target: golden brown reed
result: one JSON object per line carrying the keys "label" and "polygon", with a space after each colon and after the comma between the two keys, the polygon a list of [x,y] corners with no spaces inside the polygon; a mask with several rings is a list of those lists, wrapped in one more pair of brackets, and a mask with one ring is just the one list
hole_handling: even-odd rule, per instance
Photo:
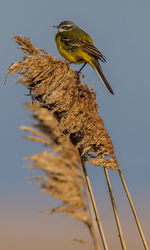
{"label": "golden brown reed", "polygon": [[[95,249],[99,249],[95,233],[91,219],[88,212],[87,199],[86,195],[85,184],[83,176],[81,172],[81,161],[79,153],[77,149],[68,141],[66,143],[65,137],[60,135],[57,129],[58,122],[56,120],[49,112],[46,108],[41,108],[40,104],[36,103],[26,103],[25,105],[26,109],[32,110],[32,117],[38,121],[31,124],[34,128],[23,126],[19,127],[23,130],[31,134],[31,136],[24,136],[26,139],[42,143],[50,148],[49,149],[26,158],[26,160],[32,161],[31,167],[42,170],[46,176],[33,177],[32,180],[37,180],[36,185],[41,187],[43,192],[52,196],[60,200],[61,204],[56,208],[47,210],[47,212],[52,213],[63,213],[70,214],[71,216],[85,224],[88,228],[94,243]],[[74,241],[81,243],[91,248],[91,243],[85,241],[81,239],[74,239]]]}
{"label": "golden brown reed", "polygon": [[[40,142],[51,147],[51,149],[27,158],[33,161],[33,167],[41,169],[45,172],[46,176],[36,178],[41,181],[40,185],[44,191],[61,200],[62,204],[58,207],[48,212],[62,212],[69,213],[74,217],[87,225],[89,229],[96,249],[99,250],[100,246],[91,220],[91,216],[88,216],[84,193],[83,192],[84,181],[80,172],[81,168],[81,160],[86,182],[87,183],[86,190],[91,190],[89,179],[84,170],[85,160],[94,165],[104,167],[104,171],[108,183],[109,179],[107,169],[108,168],[114,171],[118,171],[130,204],[145,249],[148,249],[146,241],[141,227],[132,201],[125,182],[118,162],[114,153],[114,149],[110,138],[104,126],[104,122],[98,114],[98,107],[96,103],[96,96],[93,90],[90,90],[86,85],[81,82],[77,73],[71,69],[69,64],[58,60],[50,55],[47,51],[34,48],[29,39],[24,36],[13,36],[18,44],[22,47],[19,48],[26,54],[22,61],[14,63],[8,69],[7,74],[11,74],[20,73],[18,81],[24,84],[29,90],[33,100],[39,102],[39,104],[27,104],[27,107],[35,113],[33,115],[39,122],[32,125],[40,130],[38,131],[32,128],[22,127],[22,129],[32,133],[35,136],[28,136],[25,138]],[[122,249],[126,249],[120,224],[116,218],[119,235],[121,241]],[[100,223],[96,223],[99,227],[103,243],[104,249],[108,249]],[[114,210],[115,218],[118,216],[112,193],[110,193],[112,204]],[[90,192],[91,199],[94,210],[95,205],[92,197],[92,193]],[[95,212],[96,220],[100,222],[98,215]],[[80,242],[85,242],[82,240],[76,240]]]}
{"label": "golden brown reed", "polygon": [[58,60],[50,55],[47,51],[35,48],[27,37],[13,36],[18,44],[21,46],[21,50],[26,54],[22,61],[14,63],[8,70],[7,74],[21,73],[18,81],[24,84],[30,91],[33,100],[39,102],[41,106],[47,108],[50,112],[58,120],[58,131],[64,136],[66,140],[70,140],[74,146],[78,149],[82,157],[87,161],[94,165],[109,168],[114,171],[118,169],[119,165],[114,152],[112,142],[104,126],[104,123],[102,119],[98,114],[98,106],[96,103],[96,95],[93,90],[90,90],[87,85],[82,83],[79,79],[77,73],[71,69],[69,64]]}
{"label": "golden brown reed", "polygon": [[38,103],[26,103],[26,108],[33,111],[33,116],[37,121],[37,123],[31,123],[36,129],[24,126],[21,126],[21,129],[25,131],[30,132],[33,136],[25,136],[26,139],[42,143],[47,146],[52,148],[26,158],[28,160],[32,160],[32,168],[37,168],[44,171],[46,177],[42,177],[40,176],[33,179],[43,182],[38,184],[42,187],[43,192],[51,195],[55,198],[57,198],[63,202],[57,208],[47,211],[52,213],[61,212],[70,214],[77,219],[85,223],[90,227],[90,222],[88,216],[86,204],[84,198],[83,191],[84,183],[83,178],[80,172],[81,164],[80,157],[77,149],[70,145],[68,140],[67,144],[63,137],[58,134],[57,129],[57,122],[55,118],[50,115],[48,110],[41,108]]}

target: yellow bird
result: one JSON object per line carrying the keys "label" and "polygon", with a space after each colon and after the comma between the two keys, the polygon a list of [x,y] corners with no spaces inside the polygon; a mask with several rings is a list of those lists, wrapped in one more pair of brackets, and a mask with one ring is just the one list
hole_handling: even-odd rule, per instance
{"label": "yellow bird", "polygon": [[77,72],[80,72],[87,63],[94,68],[97,72],[108,91],[112,94],[114,94],[114,92],[111,87],[104,75],[100,64],[98,60],[101,60],[102,62],[106,62],[106,58],[104,56],[94,45],[93,41],[89,35],[84,31],[82,30],[75,24],[71,21],[63,21],[57,26],[52,26],[58,29],[58,32],[55,37],[55,41],[59,52],[62,56],[70,62],[76,64],[80,64],[84,63],[80,70]]}

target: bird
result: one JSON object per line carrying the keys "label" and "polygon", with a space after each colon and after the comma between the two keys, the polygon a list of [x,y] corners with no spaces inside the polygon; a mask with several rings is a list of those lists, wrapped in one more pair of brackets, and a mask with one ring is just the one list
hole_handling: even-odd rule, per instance
{"label": "bird", "polygon": [[62,57],[63,57],[68,61],[71,63],[78,64],[84,64],[78,72],[79,74],[81,71],[87,63],[97,72],[107,90],[114,96],[114,92],[103,73],[102,68],[99,62],[99,60],[104,63],[106,60],[105,56],[96,48],[92,39],[88,34],[77,26],[74,22],[70,21],[63,21],[58,25],[53,26],[53,27],[58,29],[58,31],[55,36],[55,40],[57,48]]}

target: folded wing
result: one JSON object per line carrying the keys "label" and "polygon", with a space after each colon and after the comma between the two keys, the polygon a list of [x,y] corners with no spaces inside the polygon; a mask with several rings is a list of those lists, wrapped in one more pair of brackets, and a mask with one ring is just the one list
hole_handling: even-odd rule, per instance
{"label": "folded wing", "polygon": [[75,47],[82,47],[82,49],[90,55],[96,58],[96,59],[100,59],[102,62],[106,62],[106,58],[105,57],[93,44],[88,42],[89,41],[74,40],[69,38],[65,38],[65,37],[61,39],[62,41],[66,43],[66,45],[74,48]]}

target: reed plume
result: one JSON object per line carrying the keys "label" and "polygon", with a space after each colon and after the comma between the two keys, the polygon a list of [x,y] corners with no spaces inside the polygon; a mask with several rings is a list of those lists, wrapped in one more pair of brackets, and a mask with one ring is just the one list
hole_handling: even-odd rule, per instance
{"label": "reed plume", "polygon": [[96,93],[91,89],[89,89],[87,85],[82,83],[79,78],[77,73],[71,69],[70,65],[53,57],[44,50],[34,48],[34,47],[29,39],[25,37],[13,36],[18,44],[20,45],[20,49],[26,54],[22,61],[14,63],[8,68],[7,74],[12,74],[19,73],[20,75],[18,81],[25,85],[29,90],[33,100],[39,102],[42,106],[49,110],[52,115],[57,119],[59,132],[77,148],[84,159],[94,165],[108,168],[115,171],[119,168],[119,164],[116,158],[111,140],[105,127],[102,119],[98,113],[98,106],[96,103]]}
{"label": "reed plume", "polygon": [[[42,170],[45,175],[43,176],[33,177],[32,180],[37,180],[36,185],[41,187],[43,192],[50,195],[55,198],[59,199],[61,203],[58,207],[51,209],[47,210],[47,212],[52,213],[65,213],[71,216],[85,224],[88,228],[95,245],[97,244],[95,241],[95,234],[90,216],[88,212],[85,184],[84,179],[81,173],[81,161],[80,156],[78,150],[68,141],[67,143],[64,137],[60,135],[57,129],[57,125],[58,123],[55,118],[51,115],[47,109],[43,108],[37,103],[25,103],[25,108],[32,111],[32,117],[37,121],[32,123],[33,128],[31,127],[21,126],[20,129],[27,132],[31,134],[23,137],[26,139],[41,143],[48,147],[49,149],[24,159],[29,160],[33,163],[29,167]],[[92,246],[90,243],[80,239],[73,240],[88,246]],[[98,249],[97,247],[94,248]]]}
{"label": "reed plume", "polygon": [[82,190],[84,186],[84,182],[82,176],[80,172],[80,167],[81,163],[79,153],[70,143],[65,141],[63,137],[58,135],[57,128],[57,123],[56,119],[49,114],[48,110],[41,108],[39,104],[26,103],[25,106],[28,109],[33,111],[33,116],[37,121],[36,123],[32,123],[33,128],[22,126],[19,128],[32,134],[31,136],[25,136],[26,139],[42,143],[50,148],[50,149],[44,151],[29,157],[26,157],[26,160],[32,160],[32,168],[37,168],[44,171],[46,177],[40,176],[33,179],[43,182],[38,184],[42,187],[43,192],[50,194],[55,198],[57,198],[62,201],[62,204],[56,208],[48,211],[52,213],[60,212],[73,214],[72,216],[81,221],[85,223],[89,226],[90,222],[88,216],[86,204],[84,198],[84,193]]}

